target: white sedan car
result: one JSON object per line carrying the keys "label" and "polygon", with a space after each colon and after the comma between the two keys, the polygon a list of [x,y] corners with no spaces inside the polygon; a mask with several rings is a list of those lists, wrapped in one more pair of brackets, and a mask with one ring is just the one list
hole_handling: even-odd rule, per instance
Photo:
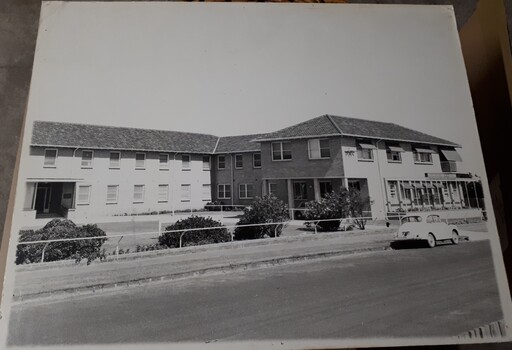
{"label": "white sedan car", "polygon": [[401,219],[401,224],[395,236],[395,242],[401,241],[422,240],[426,241],[431,248],[435,247],[437,241],[449,240],[454,244],[458,244],[459,240],[459,233],[457,227],[454,225],[450,225],[440,219],[439,215],[430,213],[421,213],[410,213]]}

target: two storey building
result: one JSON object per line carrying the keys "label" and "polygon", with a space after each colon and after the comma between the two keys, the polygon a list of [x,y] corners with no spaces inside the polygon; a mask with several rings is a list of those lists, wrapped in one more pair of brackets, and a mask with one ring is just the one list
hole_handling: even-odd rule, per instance
{"label": "two storey building", "polygon": [[481,191],[470,174],[458,171],[458,165],[462,160],[457,152],[460,145],[395,124],[328,115],[324,115],[268,134],[220,137],[204,134],[40,121],[34,123],[30,151],[30,169],[24,183],[26,192],[24,206],[27,218],[62,216],[87,221],[99,216],[127,215],[203,208],[206,203],[213,200],[229,205],[249,205],[255,197],[272,194],[283,200],[291,208],[303,208],[305,202],[320,199],[324,194],[340,188],[356,189],[371,200],[367,215],[381,217],[399,211],[480,207]]}

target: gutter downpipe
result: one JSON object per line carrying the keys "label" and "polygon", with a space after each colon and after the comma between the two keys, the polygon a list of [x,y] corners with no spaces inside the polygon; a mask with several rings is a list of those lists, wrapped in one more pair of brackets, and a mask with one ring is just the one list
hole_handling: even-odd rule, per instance
{"label": "gutter downpipe", "polygon": [[175,152],[173,156],[173,163],[171,169],[171,196],[172,194],[171,209],[172,215],[174,218],[175,214],[175,188],[174,177],[174,173],[176,170],[176,155],[179,153]]}
{"label": "gutter downpipe", "polygon": [[379,142],[384,141],[383,139],[379,139],[376,143],[377,162],[378,166],[379,181],[381,193],[383,204],[383,208],[384,212],[383,213],[385,221],[386,219],[386,205],[384,187],[384,180],[381,175],[380,159],[379,154]]}
{"label": "gutter downpipe", "polygon": [[231,170],[231,206],[235,205],[234,204],[234,193],[235,195],[234,188],[234,176],[233,159],[233,154],[231,153],[230,152]]}

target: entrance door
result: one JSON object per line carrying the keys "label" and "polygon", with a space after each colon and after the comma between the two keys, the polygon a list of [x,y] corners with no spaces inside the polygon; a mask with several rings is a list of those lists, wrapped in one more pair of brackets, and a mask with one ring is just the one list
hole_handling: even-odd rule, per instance
{"label": "entrance door", "polygon": [[38,186],[36,195],[35,208],[37,213],[49,213],[51,196],[51,188],[49,187],[39,187]]}
{"label": "entrance door", "polygon": [[307,186],[306,182],[294,182],[293,185],[294,198],[294,202],[295,208],[299,208],[303,207],[303,205],[307,200]]}

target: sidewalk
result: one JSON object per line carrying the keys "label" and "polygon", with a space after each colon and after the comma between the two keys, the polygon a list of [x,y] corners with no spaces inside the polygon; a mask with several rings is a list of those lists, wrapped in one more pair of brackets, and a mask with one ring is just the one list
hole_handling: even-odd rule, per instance
{"label": "sidewalk", "polygon": [[160,254],[149,254],[144,257],[109,261],[101,263],[94,263],[89,266],[82,264],[69,264],[41,266],[21,266],[17,267],[14,295],[14,300],[21,300],[80,292],[92,292],[103,289],[163,280],[169,280],[207,273],[219,273],[243,269],[267,266],[303,260],[376,250],[386,250],[393,237],[393,229],[383,229],[377,232],[357,234],[357,231],[334,234],[322,234],[219,244],[215,245],[176,249]]}

